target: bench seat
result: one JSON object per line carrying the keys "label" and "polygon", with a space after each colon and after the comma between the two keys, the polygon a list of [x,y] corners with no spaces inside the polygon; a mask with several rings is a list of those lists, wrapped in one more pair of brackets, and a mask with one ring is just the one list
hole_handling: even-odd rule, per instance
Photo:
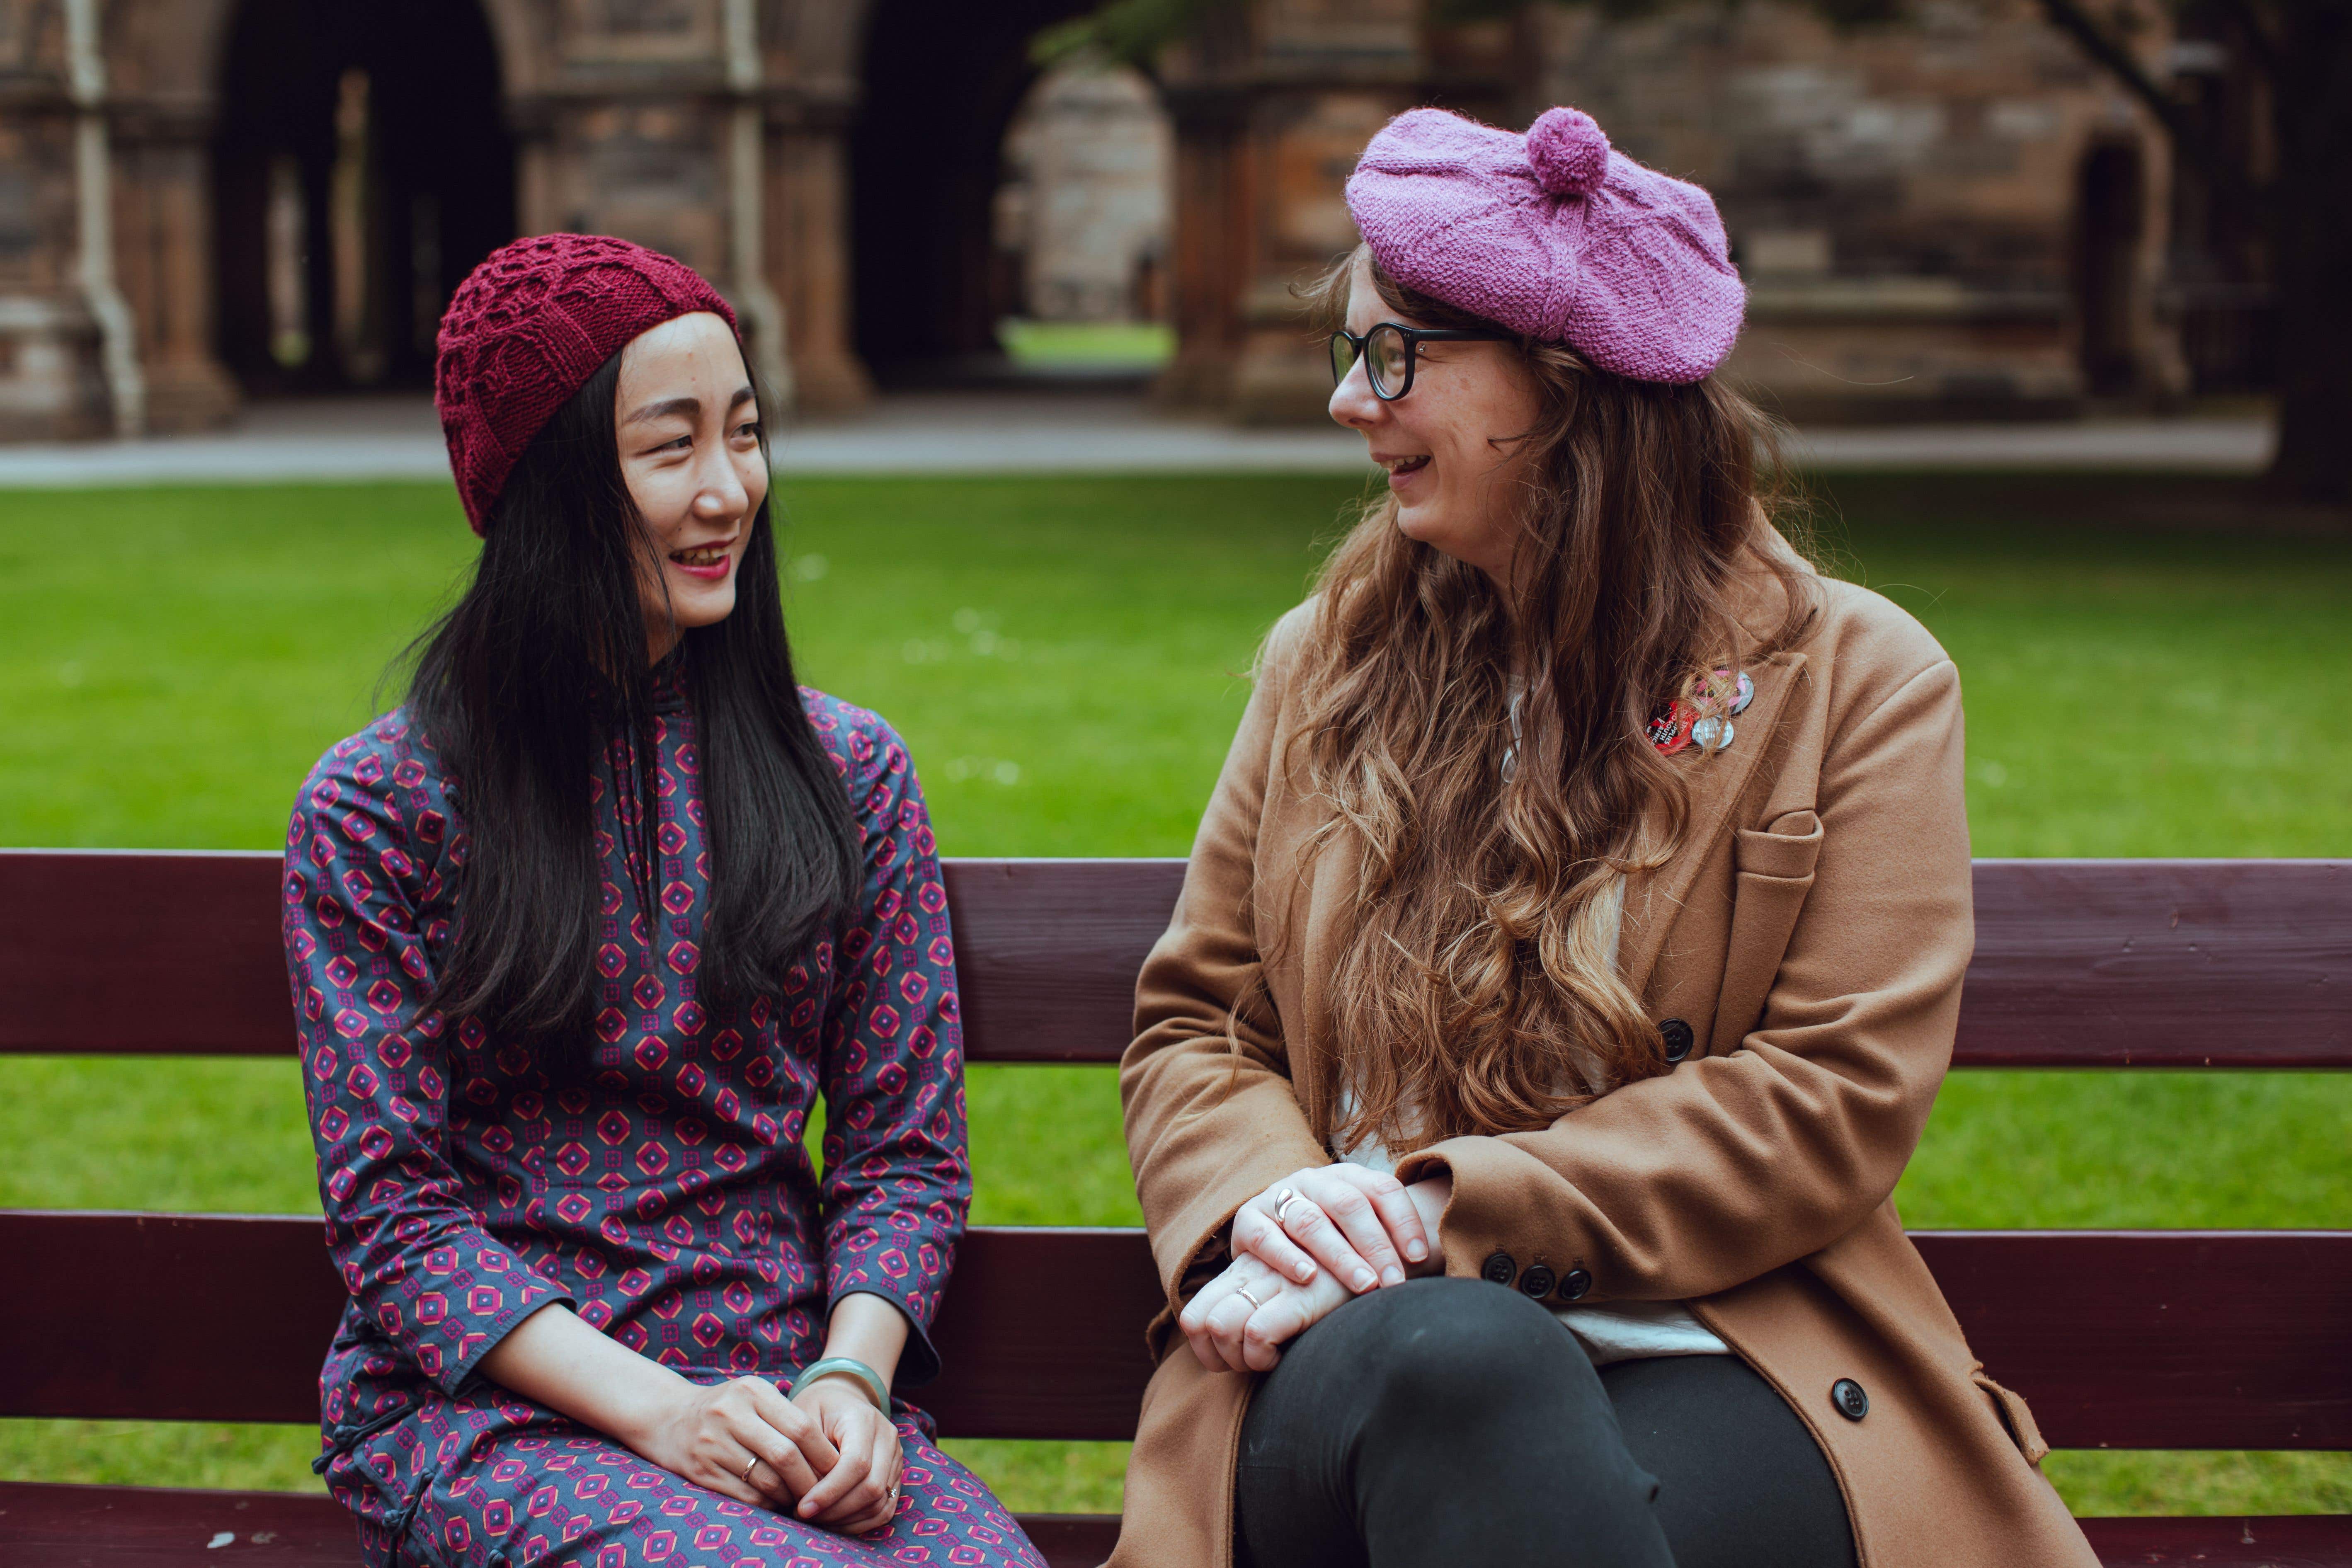
{"label": "bench seat", "polygon": [[[332,1500],[321,1495],[152,1488],[0,1482],[0,1564],[16,1568],[355,1568],[357,1554],[352,1521]],[[1117,1533],[1116,1515],[1025,1515],[1020,1519],[1054,1568],[1096,1568],[1108,1553]]]}
{"label": "bench seat", "polygon": [[[297,1494],[31,1483],[0,1483],[0,1563],[18,1568],[354,1568],[356,1554],[350,1520],[330,1498]],[[2081,1521],[2106,1568],[2352,1568],[2352,1521],[2329,1516],[2215,1517],[2211,1518],[2113,1518]],[[1024,1515],[1020,1519],[1053,1568],[1097,1568],[1118,1535],[1113,1515]]]}

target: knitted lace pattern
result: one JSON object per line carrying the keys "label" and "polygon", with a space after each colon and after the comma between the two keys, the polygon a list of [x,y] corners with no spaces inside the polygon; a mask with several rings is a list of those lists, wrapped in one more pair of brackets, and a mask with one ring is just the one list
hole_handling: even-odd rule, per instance
{"label": "knitted lace pattern", "polygon": [[713,311],[735,328],[734,311],[711,286],[685,263],[631,242],[609,237],[557,233],[520,238],[491,253],[464,279],[444,315],[436,340],[436,401],[457,489],[473,531],[483,533],[503,485],[524,447],[600,366],[637,335],[677,315]]}

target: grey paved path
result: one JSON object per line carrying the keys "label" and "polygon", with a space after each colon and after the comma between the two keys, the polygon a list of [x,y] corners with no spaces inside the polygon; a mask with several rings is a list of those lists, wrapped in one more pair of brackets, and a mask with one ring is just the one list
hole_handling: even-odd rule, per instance
{"label": "grey paved path", "polygon": [[[856,421],[804,423],[784,430],[775,450],[781,470],[807,475],[979,472],[1361,471],[1361,439],[1335,428],[1251,429],[1158,413],[1135,395],[1005,393],[892,395]],[[141,441],[0,447],[0,488],[196,482],[330,481],[446,478],[446,452],[427,398],[387,396],[257,405],[230,431]],[[2273,436],[2267,421],[2251,417],[1811,430],[1801,434],[1793,457],[1834,468],[2122,468],[2226,473],[2256,471],[2267,461]]]}

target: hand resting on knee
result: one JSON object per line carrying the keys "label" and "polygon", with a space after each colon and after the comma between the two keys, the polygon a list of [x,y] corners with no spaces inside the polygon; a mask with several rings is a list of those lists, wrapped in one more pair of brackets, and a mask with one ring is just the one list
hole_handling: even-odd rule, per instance
{"label": "hand resting on knee", "polygon": [[[836,1376],[807,1381],[791,1399],[766,1377],[749,1376],[699,1384],[619,1343],[559,1304],[535,1311],[481,1359],[481,1371],[488,1379],[611,1436],[650,1463],[716,1493],[853,1535],[887,1525],[896,1511],[895,1486],[903,1464],[899,1437],[888,1416],[858,1384]],[[905,1339],[906,1322],[889,1302],[872,1294],[851,1294],[836,1305],[826,1351],[892,1368]]]}
{"label": "hand resting on knee", "polygon": [[1254,1254],[1281,1276],[1303,1284],[1327,1269],[1355,1294],[1402,1281],[1410,1267],[1424,1263],[1433,1251],[1434,1214],[1424,1223],[1422,1208],[1392,1175],[1352,1164],[1337,1163],[1294,1172],[1244,1205],[1232,1222],[1229,1237],[1234,1255]]}
{"label": "hand resting on knee", "polygon": [[[1363,1167],[1340,1164],[1296,1173],[1244,1206],[1233,1224],[1234,1261],[1193,1296],[1178,1320],[1197,1359],[1211,1371],[1266,1372],[1279,1361],[1279,1347],[1357,1295],[1444,1268],[1436,1241],[1441,1215],[1451,1194],[1451,1180],[1442,1176],[1406,1185]],[[1335,1196],[1334,1213],[1308,1194]],[[1298,1196],[1286,1205],[1276,1202],[1286,1191]]]}

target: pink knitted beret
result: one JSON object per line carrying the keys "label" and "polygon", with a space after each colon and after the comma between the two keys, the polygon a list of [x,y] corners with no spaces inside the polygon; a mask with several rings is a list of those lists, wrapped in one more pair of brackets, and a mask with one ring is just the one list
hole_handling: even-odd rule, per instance
{"label": "pink knitted beret", "polygon": [[457,484],[470,524],[479,535],[519,456],[551,416],[605,361],[642,332],[680,315],[710,310],[735,327],[733,310],[697,272],[671,258],[617,237],[558,233],[520,238],[491,253],[465,279],[444,314],[437,339],[436,400]]}
{"label": "pink knitted beret", "polygon": [[1435,109],[1413,109],[1395,118],[1370,142],[1345,191],[1359,229],[1388,275],[1423,293],[1533,338],[1567,343],[1600,367],[1639,380],[1688,384],[1706,377],[1727,354],[1742,326],[1745,295],[1715,203],[1703,189],[1651,170],[1616,152],[1592,118],[1573,108],[1553,108],[1536,120],[1524,137]]}

